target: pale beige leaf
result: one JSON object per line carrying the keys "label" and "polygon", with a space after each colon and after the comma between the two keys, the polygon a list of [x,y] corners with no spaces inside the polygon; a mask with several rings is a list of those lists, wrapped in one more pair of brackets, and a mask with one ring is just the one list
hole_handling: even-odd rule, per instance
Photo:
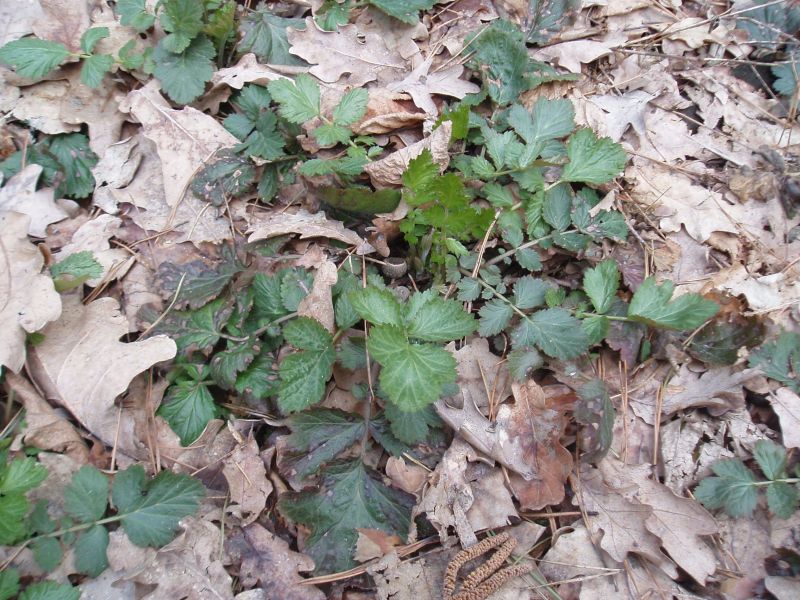
{"label": "pale beige leaf", "polygon": [[47,236],[47,226],[53,223],[61,221],[69,216],[68,212],[54,200],[54,189],[48,188],[36,189],[43,169],[40,165],[30,164],[8,180],[5,186],[0,189],[0,217],[11,212],[22,213],[30,218],[26,234],[36,237],[43,238]]}
{"label": "pale beige leaf", "polygon": [[0,6],[0,46],[25,36],[32,33],[34,24],[41,20],[44,16],[40,3],[35,0],[4,0]]}
{"label": "pale beige leaf", "polygon": [[18,213],[7,213],[0,216],[0,264],[4,266],[0,271],[0,367],[4,366],[17,373],[25,363],[25,346],[27,334],[40,330],[49,322],[57,320],[61,313],[61,296],[55,291],[52,279],[40,273],[44,262],[42,254],[28,239],[29,217]]}
{"label": "pale beige leaf", "polygon": [[781,387],[769,396],[770,404],[780,420],[783,445],[788,448],[800,448],[800,396],[787,387]]}
{"label": "pale beige leaf", "polygon": [[382,37],[374,33],[368,33],[362,36],[356,25],[340,26],[336,32],[326,32],[319,29],[311,17],[307,17],[305,30],[288,29],[288,39],[291,45],[290,52],[302,58],[313,65],[309,72],[320,80],[329,83],[337,82],[344,73],[349,75],[347,83],[354,87],[360,87],[371,81],[377,80],[382,83],[395,80],[406,70],[406,60],[396,51],[389,50]]}
{"label": "pale beige leaf", "polygon": [[135,259],[127,250],[111,247],[110,238],[117,234],[122,223],[121,219],[108,215],[100,215],[85,223],[73,234],[72,241],[54,255],[54,261],[59,262],[78,252],[87,251],[91,252],[96,261],[102,266],[103,272],[100,277],[88,280],[84,283],[94,288],[103,281],[122,277],[133,264]]}
{"label": "pale beige leaf", "polygon": [[249,53],[242,56],[236,65],[229,67],[217,70],[211,79],[212,89],[223,85],[240,91],[246,83],[252,83],[264,86],[270,82],[279,79],[286,77],[270,66],[264,65],[257,61],[255,54]]}
{"label": "pale beige leaf", "polygon": [[66,407],[86,429],[109,446],[115,445],[117,436],[118,409],[114,402],[118,395],[126,391],[133,377],[157,363],[174,358],[176,351],[175,343],[165,336],[156,336],[143,341],[128,343],[119,341],[128,331],[127,319],[120,313],[117,301],[111,298],[102,298],[84,306],[76,295],[65,296],[62,318],[43,330],[44,341],[35,347],[31,354],[33,374],[38,385],[45,391],[48,398]]}
{"label": "pale beige leaf", "polygon": [[613,95],[597,95],[589,97],[587,101],[599,106],[604,112],[604,117],[598,120],[595,129],[615,141],[619,141],[629,126],[633,128],[637,135],[641,137],[646,135],[645,115],[648,109],[648,103],[656,97],[642,90],[635,90],[621,96]]}
{"label": "pale beige leaf", "polygon": [[314,281],[311,291],[300,303],[297,310],[298,315],[312,318],[318,321],[331,333],[335,332],[335,321],[331,287],[338,281],[338,272],[336,266],[332,261],[327,260],[319,264],[314,277]]}
{"label": "pale beige leaf", "polygon": [[356,233],[344,227],[343,222],[328,219],[324,211],[312,214],[301,208],[295,213],[272,213],[263,219],[255,218],[251,220],[248,241],[253,242],[281,235],[292,233],[300,234],[300,239],[315,238],[319,237],[338,240],[350,245],[356,246],[359,254],[365,254],[372,251],[371,247]]}
{"label": "pale beige leaf", "polygon": [[34,23],[33,30],[37,37],[47,40],[61,43],[73,52],[80,53],[80,39],[85,30],[90,27],[90,2],[86,0],[38,0],[44,12],[44,17]]}
{"label": "pale beige leaf", "polygon": [[367,164],[364,169],[369,176],[374,186],[378,188],[397,186],[402,185],[402,175],[406,170],[410,161],[421,154],[426,149],[430,150],[434,162],[438,164],[442,172],[447,168],[450,158],[448,147],[453,124],[447,120],[428,137],[396,151],[381,159]]}
{"label": "pale beige leaf", "polygon": [[433,57],[432,54],[411,72],[405,79],[388,84],[386,88],[391,91],[406,92],[410,94],[416,105],[430,115],[438,115],[438,110],[432,98],[432,94],[444,95],[457,98],[463,98],[466,94],[476,93],[480,90],[479,86],[459,78],[463,72],[463,65],[456,64],[442,70],[429,73]]}
{"label": "pale beige leaf", "polygon": [[532,55],[536,59],[551,63],[555,61],[561,66],[573,73],[581,73],[581,64],[587,64],[611,53],[612,49],[627,41],[627,36],[625,32],[612,30],[613,33],[608,34],[600,41],[587,39],[564,42],[537,49]]}
{"label": "pale beige leaf", "polygon": [[244,525],[251,523],[257,519],[265,507],[267,499],[272,492],[273,486],[267,477],[266,469],[256,440],[252,437],[237,445],[233,452],[223,463],[223,468],[222,472],[228,484],[231,502],[238,506],[234,507],[239,514]]}
{"label": "pale beige leaf", "polygon": [[387,460],[385,469],[387,477],[391,480],[392,485],[408,493],[417,495],[422,489],[428,475],[428,471],[413,463],[406,463],[402,457],[398,457],[390,456]]}

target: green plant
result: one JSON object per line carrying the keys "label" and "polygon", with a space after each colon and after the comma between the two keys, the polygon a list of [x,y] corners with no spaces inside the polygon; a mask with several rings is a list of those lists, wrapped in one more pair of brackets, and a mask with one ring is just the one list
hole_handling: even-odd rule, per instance
{"label": "green plant", "polygon": [[[31,509],[26,493],[42,484],[48,471],[31,457],[8,460],[7,452],[3,452],[0,470],[0,545],[21,544],[30,547],[39,566],[46,571],[52,571],[61,562],[64,546],[75,546],[75,568],[94,578],[107,568],[108,525],[119,524],[132,543],[141,546],[161,547],[173,539],[180,519],[195,512],[205,491],[200,482],[186,475],[163,471],[152,479],[148,479],[142,467],[137,465],[116,473],[109,490],[109,477],[94,467],[86,465],[76,471],[64,493],[64,516],[55,521],[49,514],[47,501],[41,500]],[[69,586],[59,586],[51,581],[29,586],[20,598],[78,598]],[[9,598],[19,592],[19,577],[15,569],[9,569],[0,574],[0,598]],[[113,514],[109,514],[109,491],[113,500]]]}
{"label": "green plant", "polygon": [[787,453],[785,448],[768,440],[759,440],[754,447],[753,456],[764,477],[760,478],[739,459],[730,459],[719,461],[711,467],[715,475],[702,480],[695,490],[695,497],[709,509],[722,509],[732,517],[742,517],[751,515],[758,502],[759,490],[765,489],[767,502],[770,511],[780,518],[789,519],[798,506],[800,477],[800,465],[795,468],[796,477],[787,477]]}
{"label": "green plant", "polygon": [[338,26],[347,24],[350,18],[350,14],[353,9],[364,6],[373,6],[382,12],[406,24],[413,25],[419,22],[419,11],[425,11],[433,7],[435,0],[347,0],[341,2],[335,0],[324,0],[316,12],[315,21],[322,30],[334,31]]}

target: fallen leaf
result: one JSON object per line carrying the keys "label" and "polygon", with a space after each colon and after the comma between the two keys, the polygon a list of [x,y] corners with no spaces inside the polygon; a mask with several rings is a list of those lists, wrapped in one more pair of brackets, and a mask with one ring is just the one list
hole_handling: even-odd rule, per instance
{"label": "fallen leaf", "polygon": [[464,70],[463,65],[456,64],[444,69],[429,73],[434,55],[430,55],[419,64],[407,77],[402,80],[390,83],[386,87],[391,91],[397,91],[409,93],[417,106],[430,115],[438,115],[438,110],[432,98],[432,94],[444,95],[461,99],[466,95],[476,93],[480,90],[479,86],[459,78]]}
{"label": "fallen leaf", "polygon": [[326,32],[319,29],[311,17],[307,17],[305,30],[288,29],[288,39],[291,44],[290,52],[314,65],[308,72],[324,82],[331,83],[338,81],[343,74],[349,74],[347,84],[353,87],[360,87],[371,81],[377,80],[382,84],[396,80],[398,76],[405,71],[406,62],[398,52],[389,50],[381,36],[374,33],[368,33],[362,36],[356,25],[341,25],[336,32]]}
{"label": "fallen leaf", "polygon": [[139,140],[138,136],[133,136],[109,146],[92,169],[92,173],[95,179],[95,191],[92,199],[95,206],[110,214],[116,214],[118,210],[117,202],[111,190],[125,187],[130,184],[136,174],[142,160],[142,153],[138,148]]}
{"label": "fallen leaf", "polygon": [[45,260],[38,249],[28,241],[29,217],[18,213],[7,213],[0,216],[0,258],[5,267],[0,282],[0,366],[4,366],[14,372],[19,372],[25,362],[26,336],[43,328],[46,324],[59,318],[62,310],[60,295],[55,291],[52,279],[40,273]]}
{"label": "fallen leaf", "polygon": [[234,561],[241,561],[239,576],[241,585],[246,588],[257,586],[264,591],[266,600],[325,600],[325,595],[315,587],[302,584],[303,578],[297,573],[312,571],[315,563],[307,556],[291,551],[288,543],[268,531],[258,523],[253,523],[238,530],[227,539],[225,545],[226,551]]}
{"label": "fallen leaf", "polygon": [[109,446],[132,447],[133,443],[123,439],[132,434],[133,423],[131,419],[130,428],[120,426],[120,411],[115,403],[116,397],[127,389],[134,376],[159,362],[173,358],[176,353],[175,343],[165,336],[155,336],[147,340],[129,343],[119,342],[120,338],[128,333],[127,319],[120,313],[117,301],[111,298],[102,298],[84,306],[75,294],[64,297],[61,319],[42,330],[45,339],[31,351],[31,371],[37,384],[45,391],[48,398],[67,408],[86,429]]}
{"label": "fallen leaf", "polygon": [[563,67],[573,73],[581,73],[581,65],[591,63],[599,58],[610,54],[613,49],[627,41],[627,34],[621,30],[608,30],[612,32],[606,35],[602,41],[590,40],[578,40],[559,43],[537,49],[533,54],[533,58],[550,63],[557,62],[559,66]]}
{"label": "fallen leaf", "polygon": [[457,362],[457,385],[462,389],[468,389],[471,396],[480,408],[485,408],[491,405],[497,406],[511,395],[511,378],[508,370],[507,361],[491,352],[487,338],[475,337],[456,351],[454,344],[448,346]]}
{"label": "fallen leaf", "polygon": [[267,499],[273,490],[273,486],[267,477],[267,472],[257,443],[254,438],[250,437],[244,443],[239,443],[230,456],[225,459],[222,472],[228,484],[231,502],[235,504],[234,508],[242,519],[242,524],[247,525],[253,522],[260,516],[266,505]]}
{"label": "fallen leaf", "polygon": [[396,457],[392,456],[387,459],[385,470],[387,476],[394,486],[408,493],[418,495],[427,479],[429,472],[413,463],[407,465],[402,457]]}
{"label": "fallen leaf", "polygon": [[33,32],[33,25],[45,17],[39,2],[33,2],[29,0],[5,0],[0,7],[0,46],[25,36]]}
{"label": "fallen leaf", "polygon": [[338,272],[334,262],[327,260],[318,265],[314,278],[314,282],[311,290],[300,303],[297,310],[298,316],[306,316],[314,319],[321,323],[331,333],[335,333],[335,320],[331,289],[338,279]]}
{"label": "fallen leaf", "polygon": [[367,562],[376,558],[379,558],[393,551],[398,546],[402,544],[402,540],[398,536],[388,534],[380,530],[374,529],[359,528],[354,559],[358,562]]}
{"label": "fallen leaf", "polygon": [[301,208],[295,213],[274,213],[262,219],[254,218],[250,225],[248,241],[253,242],[290,233],[300,234],[300,239],[314,238],[318,237],[337,240],[356,247],[359,255],[368,253],[372,251],[371,247],[356,233],[344,227],[343,222],[328,219],[324,211],[312,214]]}
{"label": "fallen leaf", "polygon": [[406,170],[410,161],[421,154],[426,149],[430,150],[434,162],[439,165],[441,171],[447,168],[450,158],[448,148],[452,127],[451,121],[445,121],[428,137],[394,152],[379,160],[367,164],[364,169],[369,176],[373,185],[378,189],[402,185],[402,175]]}
{"label": "fallen leaf", "polygon": [[788,272],[778,271],[768,275],[760,276],[750,273],[744,265],[736,264],[719,272],[713,277],[713,284],[716,289],[726,291],[735,296],[741,295],[745,297],[751,310],[764,313],[787,309],[800,301],[800,272],[792,268]]}
{"label": "fallen leaf", "polygon": [[270,66],[264,65],[258,62],[254,53],[249,53],[242,56],[236,65],[229,67],[217,70],[212,77],[211,81],[212,89],[210,93],[219,86],[227,86],[234,89],[241,90],[245,84],[250,83],[261,85],[265,85],[271,81],[284,78],[286,77]]}
{"label": "fallen leaf", "polygon": [[67,218],[69,214],[64,207],[54,200],[54,190],[50,188],[44,188],[37,190],[37,184],[43,169],[39,164],[30,164],[8,180],[4,187],[0,188],[0,217],[7,215],[11,212],[21,213],[30,217],[27,232],[31,236],[42,238],[47,236],[47,226]]}
{"label": "fallen leaf", "polygon": [[770,394],[768,398],[773,409],[778,416],[781,426],[782,437],[783,445],[787,448],[800,448],[800,397],[787,387],[781,387]]}
{"label": "fallen leaf", "polygon": [[597,105],[606,113],[603,118],[596,123],[596,129],[613,140],[618,142],[630,125],[640,138],[646,135],[645,115],[648,107],[648,103],[656,97],[642,90],[635,90],[619,96],[611,95],[597,95],[589,97],[587,101]]}
{"label": "fallen leaf", "polygon": [[365,115],[356,123],[352,126],[353,132],[360,135],[373,134],[383,134],[408,127],[413,127],[423,122],[428,117],[425,113],[417,109],[408,99],[408,95],[390,91],[384,88],[377,87],[369,90],[369,98]]}
{"label": "fallen leaf", "polygon": [[89,28],[91,22],[90,15],[90,3],[85,0],[38,0],[44,13],[44,18],[34,22],[33,31],[37,37],[47,40],[61,43],[74,53],[80,53],[80,39],[85,30]]}
{"label": "fallen leaf", "polygon": [[84,283],[94,288],[102,282],[123,277],[136,260],[127,250],[119,248],[111,248],[109,239],[115,235],[122,224],[122,219],[108,215],[99,215],[99,216],[83,224],[74,234],[71,242],[54,255],[54,261],[59,262],[78,252],[85,251],[90,251],[95,259],[103,267],[103,272],[100,277],[88,280]]}
{"label": "fallen leaf", "polygon": [[34,85],[21,88],[21,98],[13,105],[12,115],[19,120],[28,122],[32,127],[48,134],[54,134],[74,132],[80,130],[80,126],[66,123],[62,120],[60,106],[63,99],[69,92],[70,85],[65,80],[39,82]]}

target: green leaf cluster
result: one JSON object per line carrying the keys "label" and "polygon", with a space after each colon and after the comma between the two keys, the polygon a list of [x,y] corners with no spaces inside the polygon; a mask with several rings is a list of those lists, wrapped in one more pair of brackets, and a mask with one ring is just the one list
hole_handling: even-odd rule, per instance
{"label": "green leaf cluster", "polygon": [[800,497],[798,486],[800,482],[800,468],[796,469],[796,477],[790,478],[787,474],[787,453],[785,448],[768,440],[760,440],[755,444],[753,455],[765,479],[761,479],[739,459],[729,459],[720,461],[711,466],[715,475],[702,480],[694,492],[695,497],[709,509],[722,509],[732,517],[745,517],[751,515],[758,503],[759,490],[765,489],[768,509],[779,518],[789,519],[797,508]]}
{"label": "green leaf cluster", "polygon": [[761,369],[765,375],[785,385],[796,392],[800,392],[800,334],[792,332],[784,331],[774,340],[764,344],[750,356],[750,366]]}

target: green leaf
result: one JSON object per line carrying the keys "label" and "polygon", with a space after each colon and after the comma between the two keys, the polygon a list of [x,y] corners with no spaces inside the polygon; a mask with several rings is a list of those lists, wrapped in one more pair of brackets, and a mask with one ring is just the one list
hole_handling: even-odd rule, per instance
{"label": "green leaf", "polygon": [[74,253],[50,267],[51,274],[55,279],[64,276],[68,276],[76,280],[84,281],[101,277],[103,273],[103,267],[95,258],[91,251],[86,250]]}
{"label": "green leaf", "polygon": [[223,47],[236,36],[237,32],[235,23],[237,4],[234,0],[226,0],[220,4],[219,0],[214,0],[216,7],[207,15],[207,20],[203,28],[203,32],[210,37],[217,47]]}
{"label": "green leaf", "polygon": [[194,349],[204,350],[213,346],[218,342],[224,325],[231,313],[231,306],[226,306],[223,298],[206,304],[202,309],[180,314],[189,317],[177,328],[176,343],[180,350]]}
{"label": "green leaf", "polygon": [[165,31],[171,33],[158,44],[171,53],[183,53],[192,41],[203,29],[204,8],[202,3],[195,0],[164,0],[161,5],[160,22]]}
{"label": "green leaf", "polygon": [[350,10],[352,7],[352,0],[344,0],[342,3],[337,0],[324,0],[321,5],[317,10],[314,19],[317,25],[324,31],[336,31],[337,27],[341,25],[345,25],[349,22]]}
{"label": "green leaf", "polygon": [[494,20],[488,28],[483,28],[470,40],[468,48],[476,51],[470,63],[481,73],[487,86],[489,95],[494,102],[501,105],[512,102],[533,85],[529,66],[530,62],[522,33],[507,20]]}
{"label": "green leaf", "polygon": [[56,523],[51,519],[47,509],[48,503],[46,499],[40,499],[36,504],[33,510],[28,517],[28,521],[31,527],[34,532],[44,534],[53,532],[56,528]]}
{"label": "green leaf", "polygon": [[425,149],[416,157],[409,161],[408,166],[402,176],[403,184],[414,194],[418,194],[424,192],[433,181],[439,177],[439,166],[433,162],[433,158],[430,150]]}
{"label": "green leaf", "polygon": [[753,456],[767,479],[774,480],[786,477],[787,453],[785,448],[769,440],[758,440],[755,445],[753,452]]}
{"label": "green leaf", "polygon": [[464,302],[473,301],[479,297],[481,289],[480,283],[476,278],[468,277],[464,277],[458,282],[457,286],[458,292],[457,297],[458,301]]}
{"label": "green leaf", "polygon": [[529,378],[534,370],[541,368],[544,364],[544,360],[536,349],[532,348],[517,348],[508,353],[507,358],[509,370],[515,381],[524,381]]}
{"label": "green leaf", "polygon": [[563,231],[571,224],[572,192],[571,187],[567,184],[561,183],[543,193],[544,199],[542,207],[542,218],[557,231]]}
{"label": "green leaf", "polygon": [[64,172],[64,180],[57,189],[56,195],[61,194],[78,199],[87,197],[94,192],[95,180],[91,170],[97,163],[98,159],[95,153],[90,149],[87,136],[79,133],[71,133],[51,137],[48,146],[48,151],[58,160]]}
{"label": "green leaf", "polygon": [[136,40],[131,39],[118,50],[117,61],[124,70],[133,71],[141,68],[144,62],[144,53],[139,54],[135,52],[136,48]]}
{"label": "green leaf", "polygon": [[369,95],[366,89],[362,88],[356,88],[346,92],[334,109],[332,115],[334,124],[342,126],[348,126],[361,119],[366,112]]}
{"label": "green leaf", "polygon": [[410,522],[410,508],[415,503],[412,496],[383,484],[379,474],[366,468],[359,459],[351,461],[335,463],[326,468],[319,487],[312,491],[285,494],[280,497],[278,507],[282,514],[293,521],[304,524],[311,528],[311,533],[306,540],[304,552],[312,558],[316,567],[315,573],[326,573],[343,571],[356,565],[353,556],[356,546],[359,528],[377,529],[405,539]]}
{"label": "green leaf", "polygon": [[281,279],[281,300],[285,309],[291,313],[297,310],[301,301],[307,296],[309,291],[313,285],[313,275],[308,271],[301,269],[289,269],[283,275]]}
{"label": "green leaf", "polygon": [[776,78],[772,85],[776,92],[784,96],[791,97],[793,96],[798,86],[798,78],[797,74],[799,68],[797,60],[800,55],[794,53],[787,56],[788,60],[783,64],[776,65],[771,67],[772,74]]}
{"label": "green leaf", "polygon": [[514,198],[509,188],[493,182],[491,182],[484,185],[482,192],[491,205],[497,208],[511,208],[515,203]]}
{"label": "green leaf", "polygon": [[598,264],[595,268],[589,269],[584,273],[583,288],[593,305],[597,313],[604,314],[609,310],[616,296],[620,281],[620,274],[616,262],[612,259],[606,259]]}
{"label": "green leaf", "polygon": [[307,64],[290,53],[290,45],[287,38],[287,28],[291,27],[298,30],[305,30],[305,20],[295,18],[284,18],[273,14],[263,2],[256,10],[246,12],[240,23],[242,38],[237,47],[237,51],[242,54],[251,52],[255,54],[261,63],[299,66]]}
{"label": "green leaf", "polygon": [[448,383],[452,383],[456,380],[455,360],[449,352],[440,347],[429,344],[415,344],[408,341],[399,328],[384,325],[372,327],[368,341],[369,352],[382,367],[379,380],[383,391],[391,402],[395,403],[401,410],[412,411],[419,410],[432,403],[441,396],[443,386]]}
{"label": "green leaf", "polygon": [[155,16],[146,11],[145,0],[118,0],[115,5],[115,9],[120,18],[120,23],[125,26],[130,26],[141,32],[145,31],[154,25]]}
{"label": "green leaf", "polygon": [[606,183],[614,179],[623,169],[627,160],[625,152],[620,145],[607,138],[598,138],[592,130],[587,128],[582,128],[570,137],[567,144],[567,154],[569,162],[562,172],[561,177],[562,181],[596,184]]}
{"label": "green leaf", "polygon": [[18,75],[32,79],[39,79],[45,76],[60,65],[71,56],[67,48],[59,43],[33,38],[24,38],[7,43],[0,50],[0,62],[14,67]]}
{"label": "green leaf", "polygon": [[588,336],[578,320],[567,311],[560,308],[552,308],[539,311],[530,316],[523,319],[511,335],[511,340],[514,347],[535,345],[548,355],[561,360],[575,358],[587,351],[589,345]]}
{"label": "green leaf", "polygon": [[278,393],[279,384],[277,363],[270,353],[263,352],[254,359],[246,369],[238,375],[235,385],[235,390],[239,393],[256,400],[262,400]]}
{"label": "green leaf", "polygon": [[109,481],[107,476],[91,465],[83,465],[73,476],[71,482],[64,492],[64,507],[67,513],[81,523],[88,523],[102,519],[108,506],[108,497]]}
{"label": "green leaf", "polygon": [[107,529],[101,525],[96,525],[88,530],[80,534],[77,539],[75,545],[75,565],[77,570],[92,577],[97,577],[108,567],[107,550],[109,539],[109,535]]}
{"label": "green leaf", "polygon": [[407,444],[415,444],[425,440],[429,437],[431,427],[441,427],[441,422],[432,406],[427,406],[420,410],[411,412],[402,410],[394,404],[388,402],[383,410],[389,422],[392,434],[399,440]]}
{"label": "green leaf", "polygon": [[474,332],[477,325],[473,316],[464,311],[460,303],[454,300],[446,300],[438,296],[428,296],[415,304],[414,299],[424,295],[417,293],[407,305],[407,332],[410,337],[431,342],[445,342],[462,338]]}
{"label": "green leaf", "polygon": [[273,98],[279,103],[279,112],[282,117],[295,124],[302,124],[320,115],[320,93],[318,85],[310,75],[301,72],[293,83],[290,79],[280,79],[272,81],[268,84],[268,89]]}
{"label": "green leaf", "polygon": [[800,334],[792,332],[782,332],[775,341],[763,344],[750,358],[750,367],[760,368],[766,376],[779,382],[789,387],[796,392],[800,392]]}
{"label": "green leaf", "polygon": [[685,294],[671,301],[674,285],[671,281],[665,281],[661,286],[657,285],[655,277],[651,277],[645,279],[632,298],[628,311],[628,317],[651,326],[677,330],[693,330],[715,315],[719,310],[719,306],[715,303],[702,297],[698,294],[691,293]]}
{"label": "green leaf", "polygon": [[18,594],[19,590],[19,572],[17,568],[10,567],[0,572],[0,600],[8,600]]}
{"label": "green leaf", "polygon": [[421,10],[428,10],[434,6],[436,0],[367,0],[368,3],[374,6],[390,16],[395,18],[406,24],[413,25],[419,22],[418,12]]}
{"label": "green leaf", "polygon": [[197,197],[217,207],[224,207],[227,201],[238,197],[246,193],[254,185],[256,178],[255,169],[251,161],[228,148],[218,152],[212,161],[206,164],[191,180],[190,189]]}
{"label": "green leaf", "polygon": [[205,488],[199,481],[185,474],[177,474],[170,471],[162,471],[154,478],[148,482],[143,467],[138,464],[116,474],[112,489],[112,497],[124,530],[131,542],[139,546],[161,547],[171,541],[178,529],[180,519],[195,513],[205,493]]}
{"label": "green leaf", "polygon": [[23,493],[16,492],[7,494],[0,495],[0,545],[11,545],[27,534],[27,529],[24,518],[28,511],[29,505],[28,501]]}
{"label": "green leaf", "polygon": [[331,123],[322,125],[313,130],[312,134],[319,144],[324,147],[334,145],[338,143],[346,144],[350,140],[351,133],[348,128]]}
{"label": "green leaf", "polygon": [[784,519],[789,519],[793,514],[798,504],[798,493],[796,485],[792,485],[785,482],[773,482],[767,486],[766,496],[770,511],[778,517]]}
{"label": "green leaf", "polygon": [[220,414],[220,409],[215,403],[207,384],[203,381],[193,380],[181,380],[170,387],[157,413],[165,419],[172,429],[180,438],[182,446],[188,446],[200,436],[206,427],[209,421]]}
{"label": "green leaf", "polygon": [[525,276],[518,279],[514,286],[514,294],[513,303],[519,309],[524,310],[538,307],[544,304],[546,291],[551,288],[551,285],[541,279],[535,278],[531,276]]}
{"label": "green leaf", "polygon": [[[207,37],[200,35],[192,40],[182,53],[172,53],[161,44],[157,46],[152,55],[155,66],[153,73],[158,79],[164,92],[175,102],[181,104],[190,103],[202,94],[205,88],[205,83],[211,79],[214,68],[212,60],[217,54],[212,43]],[[188,0],[195,4],[194,0]]]}
{"label": "green leaf", "polygon": [[82,51],[87,54],[91,54],[98,41],[105,38],[109,37],[110,33],[108,27],[93,27],[85,31],[81,37],[80,42],[80,46]]}
{"label": "green leaf", "polygon": [[564,99],[551,100],[544,97],[540,97],[529,112],[519,104],[515,104],[510,108],[507,121],[518,135],[529,144],[537,144],[550,139],[555,139],[564,137],[571,133],[575,126],[574,119],[574,109],[571,101]]}
{"label": "green leaf", "polygon": [[513,132],[509,131],[501,134],[486,126],[482,126],[481,131],[485,140],[485,147],[495,166],[498,170],[510,165],[508,157],[508,151],[516,141]]}
{"label": "green leaf", "polygon": [[610,320],[605,316],[591,316],[581,319],[581,325],[587,334],[590,346],[600,343],[608,335],[610,328]]}
{"label": "green leaf", "polygon": [[34,457],[16,458],[0,470],[0,494],[26,493],[36,487],[45,480],[48,474],[47,469],[35,461]]}
{"label": "green leaf", "polygon": [[278,404],[284,414],[302,410],[320,401],[324,394],[326,384],[332,374],[332,368],[335,358],[332,335],[316,320],[306,317],[299,317],[288,324],[284,329],[285,340],[300,351],[283,358],[279,368],[281,382],[278,394]]}
{"label": "green leaf", "polygon": [[219,385],[226,389],[232,389],[236,384],[238,374],[244,371],[250,365],[260,348],[259,343],[251,338],[251,340],[246,342],[229,342],[227,350],[215,353],[210,363],[210,369],[212,376]]}
{"label": "green leaf", "polygon": [[488,337],[499,334],[505,329],[513,315],[513,309],[509,304],[499,299],[493,299],[486,303],[479,311],[479,323],[478,334],[483,337]]}
{"label": "green leaf", "polygon": [[254,292],[254,304],[258,316],[263,318],[267,321],[272,321],[287,315],[290,311],[285,308],[281,295],[281,280],[286,272],[282,271],[272,275],[266,275],[263,273],[257,273],[252,282],[251,287]]}
{"label": "green leaf", "polygon": [[63,555],[61,546],[55,537],[40,537],[35,539],[31,544],[31,548],[35,559],[38,565],[46,572],[51,572],[58,566],[62,559]]}
{"label": "green leaf", "polygon": [[399,327],[403,325],[403,308],[396,296],[389,289],[380,289],[373,286],[351,291],[348,296],[352,306],[361,318],[375,325],[393,325]]}
{"label": "green leaf", "polygon": [[523,198],[523,203],[526,221],[526,232],[532,237],[536,238],[544,236],[549,229],[542,216],[545,194],[542,192],[531,194]]}
{"label": "green leaf", "polygon": [[363,438],[365,430],[364,420],[362,416],[335,409],[316,408],[287,417],[286,424],[291,431],[291,435],[279,437],[278,467],[285,476],[296,475],[300,479],[316,473],[322,465],[331,461],[341,452]]}
{"label": "green leaf", "polygon": [[741,517],[750,515],[755,508],[758,498],[757,490],[754,484],[756,479],[752,472],[738,459],[728,459],[719,461],[712,466],[712,470],[716,473],[717,477],[709,477],[701,481],[695,490],[694,494],[696,498],[709,509],[723,508],[730,515],[734,517]]}
{"label": "green leaf", "polygon": [[20,595],[19,600],[79,600],[82,592],[77,588],[75,588],[68,584],[60,584],[53,581],[44,581],[29,585]]}
{"label": "green leaf", "polygon": [[745,319],[739,322],[716,322],[705,327],[692,337],[687,349],[693,357],[703,362],[714,365],[733,365],[738,361],[739,349],[745,347],[750,348],[759,344],[763,338],[760,324],[754,319]]}
{"label": "green leaf", "polygon": [[114,59],[111,55],[103,54],[96,54],[83,59],[80,77],[82,82],[89,87],[95,88],[100,86],[106,73],[110,71],[114,63]]}

